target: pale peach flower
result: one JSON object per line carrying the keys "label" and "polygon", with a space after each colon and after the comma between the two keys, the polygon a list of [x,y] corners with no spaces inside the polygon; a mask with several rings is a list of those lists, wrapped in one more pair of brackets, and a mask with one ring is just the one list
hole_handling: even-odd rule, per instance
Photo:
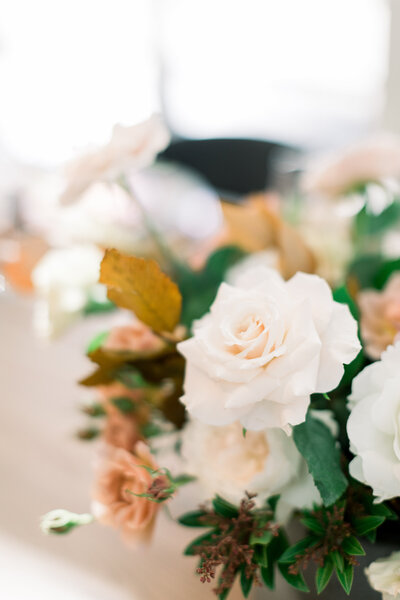
{"label": "pale peach flower", "polygon": [[400,273],[394,273],[382,291],[368,290],[360,292],[358,300],[361,311],[361,334],[367,354],[372,358],[379,359],[383,351],[390,345],[400,339]]}
{"label": "pale peach flower", "polygon": [[[142,399],[142,391],[138,389],[134,390],[128,388],[117,382],[104,386],[99,386],[98,389],[106,415],[106,420],[103,432],[103,438],[105,442],[111,446],[124,449],[128,451],[132,451],[136,443],[143,438],[141,431],[141,425],[149,421],[149,409]],[[134,403],[134,410],[130,413],[123,413],[112,401],[117,398],[126,398],[130,400]]]}
{"label": "pale peach flower", "polygon": [[381,182],[388,179],[398,179],[400,175],[400,138],[394,135],[382,134],[351,147],[346,150],[318,162],[303,176],[302,187],[306,192],[334,198],[347,193],[358,184],[370,182]]}
{"label": "pale peach flower", "polygon": [[162,348],[163,342],[159,337],[155,335],[149,327],[137,319],[126,325],[114,327],[110,332],[104,344],[104,348],[110,350],[146,351],[151,350],[158,350]]}
{"label": "pale peach flower", "polygon": [[61,197],[61,202],[68,204],[74,202],[94,183],[100,181],[112,182],[129,171],[142,169],[152,164],[158,154],[168,145],[170,138],[169,132],[158,115],[154,115],[145,121],[133,126],[126,127],[115,125],[110,140],[108,144],[89,154],[83,156],[70,163],[67,169],[67,186]]}
{"label": "pale peach flower", "polygon": [[400,600],[400,552],[394,552],[388,557],[379,559],[369,565],[365,572],[372,588],[382,594],[382,600]]}
{"label": "pale peach flower", "polygon": [[93,494],[93,512],[96,518],[103,524],[118,529],[126,540],[133,542],[148,541],[151,536],[155,521],[160,505],[153,501],[134,495],[146,493],[153,481],[152,476],[143,466],[156,470],[158,468],[146,444],[140,441],[135,446],[134,454],[120,448],[109,448],[100,466]]}

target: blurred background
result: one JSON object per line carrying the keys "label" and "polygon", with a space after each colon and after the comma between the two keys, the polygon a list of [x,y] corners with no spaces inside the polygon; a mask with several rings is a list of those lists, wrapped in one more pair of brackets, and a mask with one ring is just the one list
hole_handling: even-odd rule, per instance
{"label": "blurred background", "polygon": [[[220,227],[219,195],[235,200],[242,195],[269,189],[293,194],[294,179],[313,156],[345,146],[380,130],[400,134],[400,3],[394,0],[201,0],[0,0],[0,263],[3,267],[0,301],[2,406],[0,467],[4,491],[0,499],[1,597],[11,599],[136,599],[204,597],[209,592],[194,583],[191,562],[179,555],[187,534],[164,520],[151,549],[136,555],[122,546],[113,532],[88,528],[63,541],[40,535],[38,517],[58,504],[80,512],[88,509],[93,453],[72,438],[80,417],[75,414],[79,396],[74,383],[87,368],[83,354],[87,340],[116,315],[96,316],[49,342],[49,319],[33,303],[25,271],[51,247],[64,248],[72,244],[116,245],[132,251],[144,242],[136,212],[113,190],[93,189],[77,207],[60,206],[64,163],[108,140],[114,123],[132,125],[159,111],[173,136],[163,155],[165,162],[138,177],[135,184],[159,228],[172,236],[180,252],[189,256]],[[17,287],[17,293],[5,285],[9,277]],[[176,550],[167,552],[173,537]],[[183,585],[176,589],[177,571]],[[163,569],[153,569],[163,558]]]}

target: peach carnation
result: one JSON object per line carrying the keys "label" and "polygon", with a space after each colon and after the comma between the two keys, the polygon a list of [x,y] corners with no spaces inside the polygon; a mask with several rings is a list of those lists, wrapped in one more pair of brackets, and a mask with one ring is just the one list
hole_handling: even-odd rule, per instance
{"label": "peach carnation", "polygon": [[133,542],[147,541],[151,536],[160,504],[136,495],[146,493],[153,482],[152,475],[143,467],[149,467],[156,470],[158,468],[145,442],[138,441],[132,454],[121,448],[109,448],[99,470],[93,494],[93,513],[100,522],[111,527],[118,529],[126,540]]}
{"label": "peach carnation", "polygon": [[[149,410],[142,400],[142,394],[141,390],[131,390],[116,382],[110,385],[98,387],[104,409],[106,413],[106,423],[103,433],[103,437],[106,443],[112,446],[130,451],[134,448],[135,444],[142,438],[140,426],[148,421],[149,417]],[[117,398],[125,398],[132,401],[134,405],[132,412],[123,413],[112,401]]]}

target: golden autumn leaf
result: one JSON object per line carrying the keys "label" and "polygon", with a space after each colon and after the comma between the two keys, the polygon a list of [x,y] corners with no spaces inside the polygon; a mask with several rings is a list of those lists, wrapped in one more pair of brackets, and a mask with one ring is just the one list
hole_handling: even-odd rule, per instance
{"label": "golden autumn leaf", "polygon": [[245,199],[243,203],[234,205],[222,201],[222,207],[225,223],[224,243],[237,245],[248,252],[256,252],[268,249],[274,249],[278,251],[280,268],[283,276],[287,279],[294,275],[297,271],[314,272],[316,266],[315,257],[296,230],[282,219],[277,213],[268,206],[265,194],[260,193],[251,195]]}
{"label": "golden autumn leaf", "polygon": [[270,218],[270,214],[267,210],[263,202],[259,202],[257,198],[253,200],[249,199],[242,204],[233,204],[226,202],[221,203],[224,219],[226,226],[227,243],[237,245],[247,252],[257,252],[263,250],[268,247],[274,245],[275,237],[275,230],[274,223]]}
{"label": "golden autumn leaf", "polygon": [[134,257],[125,255],[114,249],[107,250],[101,264],[100,281],[108,287],[108,298],[120,307],[132,310],[139,319],[157,332],[172,332],[179,321],[181,311],[182,297],[176,284],[166,275],[160,269],[158,265],[154,260]]}

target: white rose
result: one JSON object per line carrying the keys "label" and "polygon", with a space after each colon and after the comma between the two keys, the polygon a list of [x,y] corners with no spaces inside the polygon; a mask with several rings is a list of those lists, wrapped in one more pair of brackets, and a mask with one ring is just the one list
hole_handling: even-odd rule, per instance
{"label": "white rose", "polygon": [[377,591],[382,593],[382,600],[400,600],[400,552],[394,552],[388,557],[380,559],[370,564],[368,568],[365,571],[369,582],[372,588]]}
{"label": "white rose", "polygon": [[247,430],[261,430],[267,427],[280,427],[290,431],[290,426],[304,421],[312,393],[329,391],[337,386],[343,374],[343,364],[352,361],[360,349],[357,333],[357,325],[347,306],[333,301],[331,290],[325,281],[316,276],[298,273],[286,283],[276,271],[266,268],[259,268],[247,272],[237,282],[236,286],[221,284],[216,298],[208,314],[195,323],[193,337],[179,344],[178,348],[186,359],[185,392],[182,400],[191,414],[206,423],[213,425],[225,425],[239,420]]}
{"label": "white rose", "polygon": [[134,126],[124,127],[120,125],[115,125],[110,140],[108,144],[89,154],[83,156],[70,163],[67,170],[67,186],[61,197],[61,202],[68,204],[77,200],[89,186],[98,181],[114,181],[122,174],[133,169],[138,170],[146,167],[153,163],[157,154],[167,146],[170,140],[169,133],[159,116],[154,115],[145,121]]}
{"label": "white rose", "polygon": [[287,436],[281,429],[267,429],[259,432],[247,431],[245,437],[239,422],[221,427],[206,425],[197,420],[191,420],[183,431],[182,456],[186,462],[185,470],[197,477],[209,497],[218,494],[235,504],[239,503],[246,491],[257,494],[256,501],[260,505],[269,497],[277,494],[281,495],[277,509],[277,519],[284,522],[294,509],[312,508],[313,503],[322,501],[308,470],[306,463],[297,449],[292,438]]}
{"label": "white rose", "polygon": [[347,430],[350,441],[350,448],[355,456],[349,466],[351,476],[371,487],[379,502],[400,496],[400,341],[390,347],[382,355],[381,360],[369,365],[353,380],[352,393],[349,399],[349,407],[351,411],[347,425]]}
{"label": "white rose", "polygon": [[238,279],[250,269],[258,267],[268,267],[279,272],[281,266],[279,253],[277,249],[269,249],[252,253],[247,255],[227,270],[225,277],[225,281],[230,284],[234,285]]}
{"label": "white rose", "polygon": [[53,337],[59,334],[81,314],[91,296],[101,301],[106,301],[105,288],[98,283],[101,262],[103,254],[97,246],[81,245],[66,248],[54,249],[47,252],[37,264],[32,273],[32,281],[35,289],[36,299],[34,317],[34,325],[39,335],[46,337]]}

